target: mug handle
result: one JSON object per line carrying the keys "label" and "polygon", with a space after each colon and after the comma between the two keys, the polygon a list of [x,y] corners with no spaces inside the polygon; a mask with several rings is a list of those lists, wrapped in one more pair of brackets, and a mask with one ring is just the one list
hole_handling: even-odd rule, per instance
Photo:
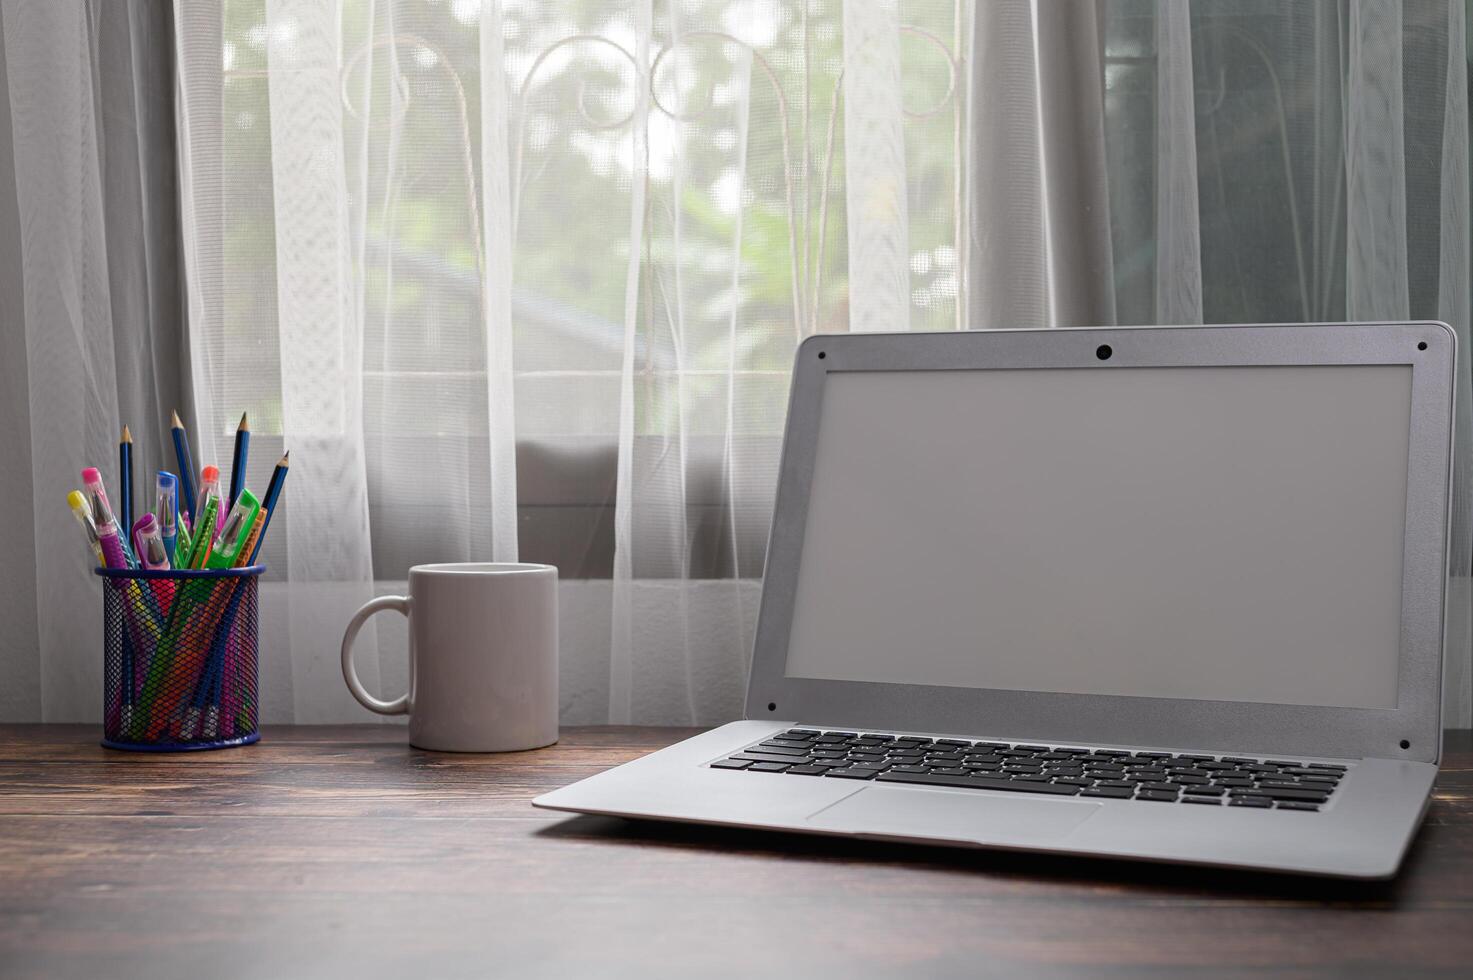
{"label": "mug handle", "polygon": [[370,694],[361,683],[352,664],[352,651],[354,642],[361,628],[368,618],[377,612],[393,609],[408,617],[410,613],[410,598],[402,596],[385,595],[375,598],[363,605],[354,615],[347,626],[342,643],[341,658],[343,676],[352,695],[365,707],[374,712],[385,715],[408,714],[408,693],[392,701],[383,701]]}

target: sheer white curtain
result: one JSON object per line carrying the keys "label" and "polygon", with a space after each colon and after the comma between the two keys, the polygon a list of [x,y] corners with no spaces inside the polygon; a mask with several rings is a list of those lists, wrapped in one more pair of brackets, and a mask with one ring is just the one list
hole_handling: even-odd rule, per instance
{"label": "sheer white curtain", "polygon": [[[248,482],[261,487],[283,448],[293,450],[286,500],[267,546],[261,707],[267,720],[369,720],[342,689],[335,649],[347,613],[374,592],[398,590],[410,564],[434,560],[547,559],[562,568],[565,721],[716,722],[740,707],[794,345],[814,331],[1439,316],[1468,338],[1468,110],[1463,1],[1293,3],[1286,0],[1106,0],[1102,3],[665,0],[178,0],[174,6],[178,168],[192,366],[187,393],[153,394],[195,416],[196,461],[221,461],[241,410],[256,430]],[[83,551],[35,546],[74,533],[57,501],[84,458],[106,458],[138,384],[124,362],[141,338],[117,316],[117,266],[127,253],[105,219],[110,161],[93,146],[100,97],[87,20],[62,4],[3,5],[25,330],[5,336],[6,401],[29,415],[23,482],[0,470],[0,489],[36,516],[32,527],[0,531],[37,557],[9,611],[33,609],[40,642],[0,646],[0,717],[94,718],[96,647],[67,583],[86,580]],[[1448,723],[1470,722],[1469,358],[1463,359],[1456,482]],[[405,684],[403,625],[378,616],[377,657],[361,649],[364,672],[391,693]]]}
{"label": "sheer white curtain", "polygon": [[[731,2],[321,2],[317,0],[225,0],[177,4],[181,174],[201,456],[216,460],[240,411],[249,411],[257,434],[252,481],[260,481],[280,445],[293,453],[284,522],[269,541],[263,709],[268,718],[367,720],[340,689],[334,653],[341,622],[370,593],[396,588],[411,563],[435,560],[552,560],[562,567],[565,721],[702,722],[732,717],[741,704],[793,348],[810,331],[958,325],[960,152],[965,93],[958,52],[967,32],[951,0],[922,4]],[[402,628],[385,622],[376,660],[386,690],[403,684]]]}
{"label": "sheer white curtain", "polygon": [[[216,438],[248,407],[294,448],[290,517],[272,559],[290,584],[273,701],[302,719],[356,716],[337,687],[332,649],[346,609],[423,559],[552,558],[565,569],[565,718],[697,723],[730,716],[740,702],[792,347],[810,331],[1442,316],[1467,336],[1467,116],[1462,2],[1304,4],[1111,0],[1105,4],[789,2],[567,3],[226,0],[179,6],[180,106],[198,404]],[[1469,722],[1467,452],[1458,479],[1449,719]],[[402,684],[401,640],[387,636],[380,650],[384,685]]]}

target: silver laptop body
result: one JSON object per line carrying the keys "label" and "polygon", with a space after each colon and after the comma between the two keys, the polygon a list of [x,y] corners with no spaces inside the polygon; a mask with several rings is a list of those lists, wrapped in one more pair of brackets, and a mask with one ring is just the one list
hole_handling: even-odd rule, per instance
{"label": "silver laptop body", "polygon": [[797,356],[744,718],[534,800],[555,810],[938,844],[1181,862],[1358,878],[1393,876],[1427,805],[1438,765],[1454,385],[1455,336],[1444,323],[1413,323],[1050,330],[810,337]]}

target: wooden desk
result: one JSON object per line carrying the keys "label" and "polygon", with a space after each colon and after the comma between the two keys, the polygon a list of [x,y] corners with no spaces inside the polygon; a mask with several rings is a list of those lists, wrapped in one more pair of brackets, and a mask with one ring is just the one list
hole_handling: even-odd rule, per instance
{"label": "wooden desk", "polygon": [[1473,969],[1473,735],[1450,732],[1438,795],[1400,880],[1370,886],[1172,867],[878,844],[560,815],[531,808],[530,797],[680,739],[682,729],[571,729],[558,747],[510,756],[454,756],[409,750],[400,727],[271,727],[257,747],[185,755],[137,755],[104,751],[90,726],[0,726],[0,977],[385,977],[425,980],[466,976],[561,977],[1135,975],[1213,965],[1244,973],[1266,967],[1294,975],[1351,972],[1374,976]]}

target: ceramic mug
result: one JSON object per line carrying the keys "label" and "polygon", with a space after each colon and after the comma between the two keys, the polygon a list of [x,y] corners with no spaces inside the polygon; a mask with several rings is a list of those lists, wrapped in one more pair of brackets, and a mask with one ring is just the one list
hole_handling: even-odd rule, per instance
{"label": "ceramic mug", "polygon": [[[369,710],[386,715],[408,714],[410,744],[430,751],[495,752],[526,750],[553,744],[558,739],[558,676],[557,569],[549,565],[513,563],[457,563],[423,565],[410,568],[408,596],[380,596],[363,605],[349,621],[342,643],[342,670],[352,695]],[[358,679],[352,663],[352,647],[362,625],[374,613],[392,608],[409,618],[410,678],[407,694],[386,702],[369,694]]]}

